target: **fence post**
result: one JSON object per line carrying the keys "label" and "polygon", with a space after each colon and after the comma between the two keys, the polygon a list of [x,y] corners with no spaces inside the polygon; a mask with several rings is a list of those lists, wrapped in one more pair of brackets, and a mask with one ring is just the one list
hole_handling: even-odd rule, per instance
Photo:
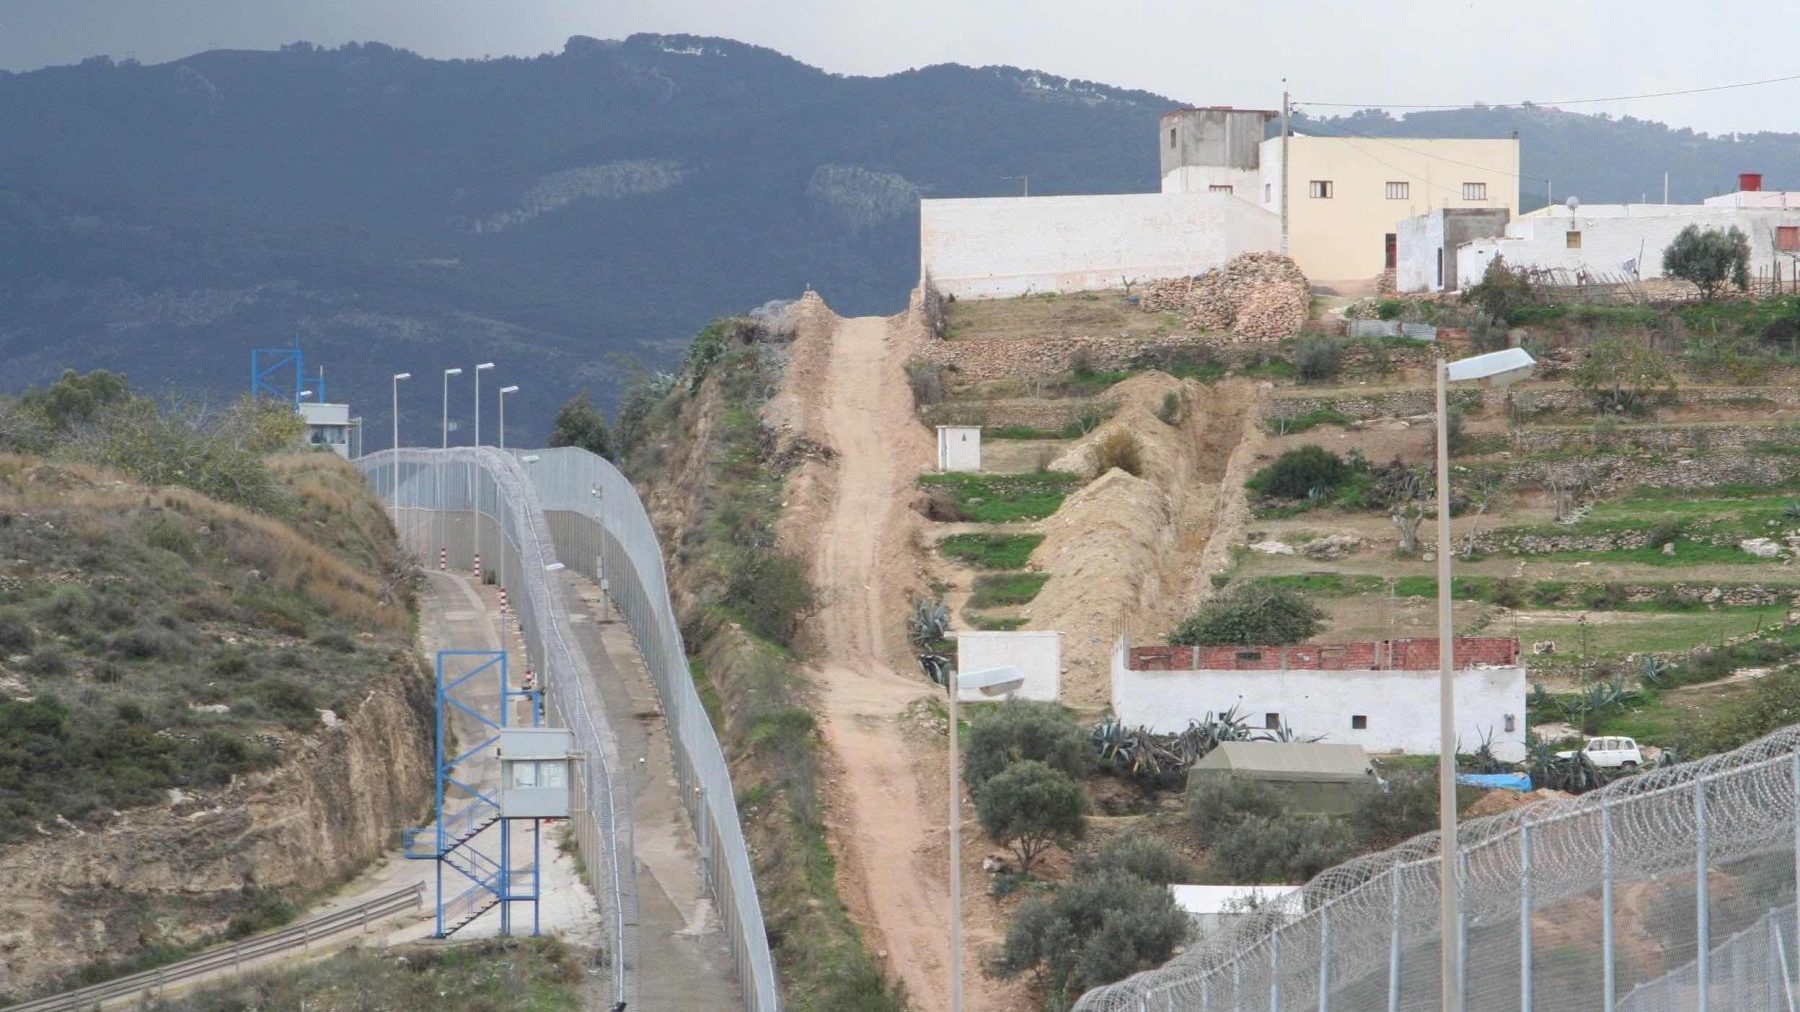
{"label": "fence post", "polygon": [[1603,999],[1602,1012],[1614,1012],[1616,1000],[1616,986],[1614,944],[1614,925],[1612,831],[1611,800],[1602,796],[1600,808],[1601,837]]}
{"label": "fence post", "polygon": [[1520,1012],[1531,1012],[1533,1003],[1532,998],[1532,910],[1531,887],[1532,863],[1530,826],[1527,822],[1519,827],[1519,840],[1521,865],[1520,890]]}
{"label": "fence post", "polygon": [[1320,959],[1318,977],[1318,1012],[1329,1012],[1330,1005],[1329,996],[1329,972],[1331,952],[1330,917],[1328,904],[1320,909]]}
{"label": "fence post", "polygon": [[1234,955],[1232,964],[1233,974],[1233,1012],[1242,1012],[1242,966],[1241,955]]}
{"label": "fence post", "polygon": [[1707,1012],[1709,1004],[1710,968],[1707,871],[1708,857],[1707,810],[1706,801],[1706,779],[1695,780],[1694,791],[1694,808],[1696,823],[1696,910],[1697,914],[1696,997],[1696,1012]]}
{"label": "fence post", "polygon": [[1397,861],[1389,873],[1391,885],[1391,907],[1389,969],[1388,1012],[1398,1012],[1401,986],[1400,979],[1402,923],[1401,872],[1401,863]]}
{"label": "fence post", "polygon": [[1279,929],[1271,933],[1270,938],[1270,1012],[1279,1012],[1280,1005],[1279,982]]}
{"label": "fence post", "polygon": [[[1790,769],[1792,778],[1794,807],[1794,862],[1797,897],[1795,907],[1797,944],[1800,944],[1800,751],[1796,751],[1792,756]],[[1796,262],[1796,279],[1800,282],[1800,262]],[[1777,931],[1777,942],[1781,939]]]}

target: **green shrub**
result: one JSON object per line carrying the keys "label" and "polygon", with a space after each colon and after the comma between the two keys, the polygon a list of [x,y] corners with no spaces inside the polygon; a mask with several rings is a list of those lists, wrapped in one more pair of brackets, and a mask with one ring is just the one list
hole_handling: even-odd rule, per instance
{"label": "green shrub", "polygon": [[1093,875],[1107,869],[1116,869],[1161,886],[1196,881],[1197,871],[1193,864],[1158,837],[1142,831],[1131,831],[1109,839],[1095,852],[1081,856],[1076,862],[1076,876]]}
{"label": "green shrub", "polygon": [[194,542],[185,525],[177,519],[166,515],[159,517],[148,525],[144,533],[144,539],[147,544],[183,557],[190,557],[194,552]]}
{"label": "green shrub", "polygon": [[817,606],[817,593],[810,579],[805,562],[799,556],[767,548],[753,548],[736,553],[726,593],[725,603],[756,634],[784,646],[791,646],[802,622]]}
{"label": "green shrub", "polygon": [[613,441],[603,414],[585,389],[572,396],[561,405],[553,419],[552,428],[548,445],[553,448],[566,447],[582,448],[602,457],[611,458],[613,451]]}
{"label": "green shrub", "polygon": [[1390,777],[1385,789],[1373,793],[1359,805],[1352,819],[1365,851],[1384,849],[1436,828],[1438,815],[1437,784],[1433,776],[1403,770]]}
{"label": "green shrub", "polygon": [[1179,645],[1246,645],[1275,646],[1303,642],[1316,634],[1325,614],[1301,593],[1283,586],[1254,583],[1242,585],[1204,604],[1191,616],[1181,622],[1170,636],[1170,642]]}
{"label": "green shrub", "polygon": [[1327,335],[1309,335],[1299,338],[1295,343],[1293,353],[1294,365],[1301,379],[1306,382],[1313,383],[1323,382],[1336,377],[1342,369],[1343,343],[1335,337]]}
{"label": "green shrub", "polygon": [[[1531,285],[1523,269],[1510,267],[1503,258],[1496,256],[1485,268],[1481,281],[1468,287],[1462,294],[1462,301],[1477,306],[1490,322],[1489,333],[1482,335],[1492,345],[1491,329],[1500,329],[1504,340],[1503,324],[1525,322],[1518,315],[1531,304],[1533,296]],[[1484,347],[1479,350],[1498,350],[1498,347]]]}
{"label": "green shrub", "polygon": [[26,672],[35,676],[56,678],[69,676],[73,669],[67,653],[60,646],[48,645],[33,652],[24,663],[23,667]]}
{"label": "green shrub", "polygon": [[292,727],[303,728],[312,726],[318,721],[317,705],[311,689],[304,682],[282,675],[267,675],[250,686],[250,696],[267,715]]}
{"label": "green shrub", "polygon": [[1166,392],[1156,413],[1159,420],[1171,426],[1179,426],[1187,417],[1189,401],[1186,390],[1173,390]]}
{"label": "green shrub", "polygon": [[1518,609],[1525,604],[1525,586],[1523,581],[1514,577],[1502,577],[1495,580],[1490,599],[1495,605],[1510,609]]}
{"label": "green shrub", "polygon": [[1177,907],[1168,889],[1119,869],[1103,868],[1059,886],[1052,895],[1027,898],[1014,912],[996,969],[1006,978],[1031,971],[1043,985],[1050,1008],[1063,1009],[1082,992],[1164,963],[1192,930],[1187,914]]}
{"label": "green shrub", "polygon": [[1322,815],[1284,814],[1273,816],[1251,815],[1219,837],[1210,853],[1212,867],[1229,881],[1248,884],[1265,883],[1303,883],[1322,871],[1353,857],[1357,849],[1353,832],[1344,822]]}
{"label": "green shrub", "polygon": [[1279,815],[1285,809],[1280,799],[1264,785],[1255,781],[1236,777],[1220,777],[1196,782],[1189,791],[1187,799],[1188,820],[1193,837],[1203,847],[1211,847],[1223,836],[1248,818],[1255,816],[1272,817]]}
{"label": "green shrub", "polygon": [[108,650],[116,655],[130,660],[175,659],[186,655],[190,648],[189,642],[177,632],[161,625],[143,623],[114,634],[107,641]]}
{"label": "green shrub", "polygon": [[13,608],[0,611],[0,654],[16,654],[28,652],[36,642],[36,634],[29,622]]}
{"label": "green shrub", "polygon": [[1351,475],[1352,469],[1341,457],[1315,444],[1307,444],[1284,452],[1272,463],[1256,472],[1245,484],[1248,489],[1262,496],[1284,499],[1304,499],[1328,496]]}
{"label": "green shrub", "polygon": [[1028,760],[1042,762],[1076,779],[1086,776],[1096,762],[1086,730],[1061,706],[1051,702],[1011,699],[975,714],[967,733],[963,766],[964,778],[973,790],[1014,763]]}
{"label": "green shrub", "polygon": [[1065,773],[1032,759],[1013,763],[981,784],[975,793],[977,816],[988,837],[1011,848],[1020,861],[1020,874],[1029,875],[1033,863],[1053,844],[1066,848],[1084,835],[1088,802],[1080,784]]}
{"label": "green shrub", "polygon": [[905,372],[916,406],[926,406],[941,402],[946,397],[946,386],[943,367],[920,359],[912,359],[905,364]]}

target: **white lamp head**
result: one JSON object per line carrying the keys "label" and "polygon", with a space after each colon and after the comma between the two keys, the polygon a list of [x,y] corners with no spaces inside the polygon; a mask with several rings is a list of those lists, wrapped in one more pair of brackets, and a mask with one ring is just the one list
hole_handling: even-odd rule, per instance
{"label": "white lamp head", "polygon": [[448,368],[444,370],[444,374],[446,377],[460,375],[463,370],[459,367],[455,368]]}
{"label": "white lamp head", "polygon": [[1007,694],[1022,687],[1024,683],[1024,676],[1018,668],[1011,666],[1003,666],[994,668],[959,674],[956,679],[959,691],[963,689],[975,689],[988,696],[998,696]]}
{"label": "white lamp head", "polygon": [[1503,387],[1527,377],[1537,364],[1535,359],[1522,348],[1510,348],[1474,356],[1447,363],[1447,377],[1450,382],[1474,381],[1484,386]]}
{"label": "white lamp head", "polygon": [[499,393],[503,395],[517,392],[520,388],[516,385],[511,385],[500,388]]}
{"label": "white lamp head", "polygon": [[493,369],[495,367],[495,363],[491,362],[483,363],[479,364],[474,368],[478,371]]}
{"label": "white lamp head", "polygon": [[533,454],[531,455],[525,455],[520,458],[524,463],[536,463],[541,458],[537,455]]}
{"label": "white lamp head", "polygon": [[393,376],[393,380],[398,381],[410,379],[413,375],[409,372],[401,372],[403,373],[398,373]]}

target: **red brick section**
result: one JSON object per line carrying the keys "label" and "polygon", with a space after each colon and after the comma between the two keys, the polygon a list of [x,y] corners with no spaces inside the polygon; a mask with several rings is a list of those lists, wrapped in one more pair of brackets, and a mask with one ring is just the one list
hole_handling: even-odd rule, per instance
{"label": "red brick section", "polygon": [[[1133,671],[1233,670],[1435,670],[1439,665],[1437,638],[1410,638],[1333,644],[1307,644],[1290,646],[1226,647],[1150,646],[1131,648],[1127,666]],[[1505,637],[1461,637],[1454,640],[1452,656],[1459,669],[1474,666],[1512,666],[1520,662],[1519,640]]]}

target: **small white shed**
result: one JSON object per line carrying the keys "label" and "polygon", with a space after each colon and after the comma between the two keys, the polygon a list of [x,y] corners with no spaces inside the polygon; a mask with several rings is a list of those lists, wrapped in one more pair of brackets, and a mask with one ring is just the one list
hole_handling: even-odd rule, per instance
{"label": "small white shed", "polygon": [[981,468],[981,426],[937,426],[938,448],[938,471],[943,472],[979,472]]}
{"label": "small white shed", "polygon": [[1300,887],[1290,885],[1222,885],[1170,884],[1169,889],[1177,906],[1187,913],[1198,934],[1204,935],[1227,930],[1248,914],[1273,907],[1293,905]]}

